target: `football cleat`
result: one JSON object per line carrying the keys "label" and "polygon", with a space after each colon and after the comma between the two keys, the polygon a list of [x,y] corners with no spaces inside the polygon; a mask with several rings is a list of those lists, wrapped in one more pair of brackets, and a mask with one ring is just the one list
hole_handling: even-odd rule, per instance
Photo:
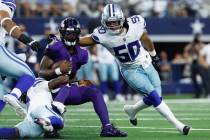
{"label": "football cleat", "polygon": [[123,109],[126,114],[128,115],[130,123],[135,126],[137,125],[137,122],[136,113],[135,113],[132,105],[125,105]]}
{"label": "football cleat", "polygon": [[53,127],[50,122],[51,121],[43,118],[36,118],[34,122],[41,126],[42,126],[43,129],[48,132],[53,132]]}
{"label": "football cleat", "polygon": [[58,131],[54,129],[52,132],[48,132],[50,131],[44,133],[44,138],[61,138],[61,137]]}
{"label": "football cleat", "polygon": [[110,125],[103,127],[101,132],[100,135],[102,137],[127,137],[127,133],[125,132],[123,132],[113,126],[113,124],[110,124]]}
{"label": "football cleat", "polygon": [[184,126],[183,131],[183,135],[188,135],[190,131],[191,127],[189,126]]}
{"label": "football cleat", "polygon": [[4,95],[3,100],[11,106],[12,106],[16,113],[18,115],[24,118],[27,114],[26,111],[22,106],[20,102],[15,96],[8,94],[6,95]]}

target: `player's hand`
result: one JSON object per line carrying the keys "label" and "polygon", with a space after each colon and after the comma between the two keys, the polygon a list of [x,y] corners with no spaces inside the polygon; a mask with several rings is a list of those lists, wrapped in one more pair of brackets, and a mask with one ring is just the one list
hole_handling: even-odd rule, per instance
{"label": "player's hand", "polygon": [[159,67],[159,63],[160,59],[158,56],[159,55],[154,55],[156,56],[151,56],[152,60],[152,62],[153,66],[158,67]]}
{"label": "player's hand", "polygon": [[49,34],[48,38],[47,39],[48,44],[52,43],[55,39],[56,41],[57,39],[56,35],[52,34]]}
{"label": "player's hand", "polygon": [[79,80],[78,82],[79,86],[89,86],[94,84],[89,80]]}
{"label": "player's hand", "polygon": [[60,64],[59,68],[60,66],[60,70],[62,74],[66,74],[70,72],[72,69],[72,64],[68,61],[64,61]]}
{"label": "player's hand", "polygon": [[40,47],[41,49],[41,44],[37,41],[34,40],[29,43],[28,44],[32,50],[37,52]]}

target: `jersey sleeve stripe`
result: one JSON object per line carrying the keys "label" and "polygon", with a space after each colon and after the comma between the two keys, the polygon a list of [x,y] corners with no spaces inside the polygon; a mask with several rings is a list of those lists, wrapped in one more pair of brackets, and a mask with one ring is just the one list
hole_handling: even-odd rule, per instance
{"label": "jersey sleeve stripe", "polygon": [[1,2],[6,5],[14,11],[15,11],[16,7],[17,6],[13,3],[11,2],[7,2],[3,1]]}
{"label": "jersey sleeve stripe", "polygon": [[92,34],[91,36],[94,41],[98,44],[100,44],[99,38],[96,36]]}

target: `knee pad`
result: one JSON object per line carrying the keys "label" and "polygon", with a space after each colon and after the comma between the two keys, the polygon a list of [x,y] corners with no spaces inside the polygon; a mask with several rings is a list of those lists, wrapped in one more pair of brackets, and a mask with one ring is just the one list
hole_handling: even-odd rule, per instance
{"label": "knee pad", "polygon": [[162,101],[162,99],[158,94],[156,90],[154,90],[151,92],[150,93],[148,96],[148,98],[151,102],[154,107],[157,107],[159,104],[160,106],[160,104]]}
{"label": "knee pad", "polygon": [[143,102],[147,105],[149,106],[152,105],[152,101],[148,98],[150,97],[144,96],[143,98]]}

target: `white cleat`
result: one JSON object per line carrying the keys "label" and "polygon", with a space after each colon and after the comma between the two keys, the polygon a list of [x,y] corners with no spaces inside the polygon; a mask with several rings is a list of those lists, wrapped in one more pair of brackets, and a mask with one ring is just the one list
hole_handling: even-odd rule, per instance
{"label": "white cleat", "polygon": [[15,111],[17,115],[24,118],[26,115],[27,114],[25,109],[21,106],[21,104],[17,98],[12,95],[8,94],[9,95],[4,95],[3,100],[11,106],[12,106],[12,107]]}
{"label": "white cleat", "polygon": [[130,123],[135,126],[137,125],[137,122],[136,113],[135,113],[132,105],[125,105],[123,109],[126,114],[128,115]]}

